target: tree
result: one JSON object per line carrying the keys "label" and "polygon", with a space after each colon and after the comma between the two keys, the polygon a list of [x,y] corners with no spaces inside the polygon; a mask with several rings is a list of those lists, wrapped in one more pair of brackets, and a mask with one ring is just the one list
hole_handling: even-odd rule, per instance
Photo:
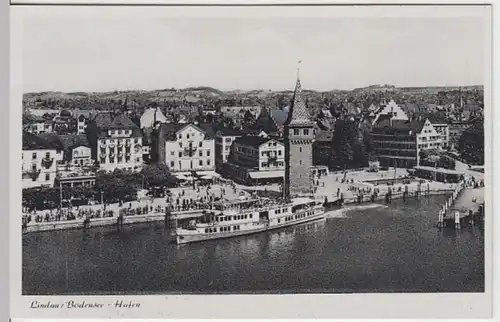
{"label": "tree", "polygon": [[458,149],[460,151],[461,155],[468,163],[475,164],[484,164],[484,121],[482,118],[477,120],[473,123],[471,127],[467,128],[462,134],[459,140]]}
{"label": "tree", "polygon": [[144,183],[145,187],[158,186],[171,186],[176,185],[178,181],[175,177],[171,175],[169,168],[164,164],[154,164],[152,165],[145,166],[141,172],[141,175],[144,179]]}
{"label": "tree", "polygon": [[338,120],[335,124],[335,131],[332,139],[333,165],[344,167],[351,167],[368,166],[369,154],[366,148],[365,141],[368,142],[371,150],[369,134],[362,131],[358,128],[357,122],[348,120]]}

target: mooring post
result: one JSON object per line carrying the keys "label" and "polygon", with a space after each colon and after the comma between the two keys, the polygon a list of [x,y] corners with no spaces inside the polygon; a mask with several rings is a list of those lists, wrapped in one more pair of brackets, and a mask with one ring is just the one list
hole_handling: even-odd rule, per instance
{"label": "mooring post", "polygon": [[439,228],[443,227],[443,223],[444,219],[443,216],[443,212],[442,208],[439,212],[438,217],[438,228]]}
{"label": "mooring post", "polygon": [[455,228],[458,230],[460,230],[461,226],[460,228],[460,215],[459,211],[455,211]]}

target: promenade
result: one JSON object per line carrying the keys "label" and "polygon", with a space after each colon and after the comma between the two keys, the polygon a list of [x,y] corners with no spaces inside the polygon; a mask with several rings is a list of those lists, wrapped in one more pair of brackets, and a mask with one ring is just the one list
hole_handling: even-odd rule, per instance
{"label": "promenade", "polygon": [[[211,202],[215,200],[230,201],[249,197],[255,190],[280,191],[280,185],[276,184],[272,185],[248,187],[236,184],[219,183],[208,186],[202,186],[195,189],[191,186],[169,189],[170,193],[164,198],[151,198],[146,196],[146,190],[139,191],[137,201],[126,202],[121,205],[117,203],[104,205],[100,204],[68,208],[63,209],[62,215],[56,210],[46,210],[23,214],[23,232],[29,232],[77,228],[88,228],[93,227],[117,224],[121,213],[121,225],[135,223],[166,220],[167,206],[171,209],[168,219],[178,219],[193,218],[202,215],[204,210],[210,207]],[[406,169],[387,170],[376,173],[362,170],[345,173],[334,173],[314,179],[314,197],[317,201],[332,204],[343,198],[344,203],[375,202],[385,199],[386,194],[390,191],[391,199],[401,198],[405,195],[410,198],[420,195],[434,195],[451,194],[456,189],[457,184],[405,179],[407,175]],[[482,180],[481,173],[477,173],[477,180]],[[377,191],[376,198],[371,197]],[[390,184],[382,182],[391,180]]]}

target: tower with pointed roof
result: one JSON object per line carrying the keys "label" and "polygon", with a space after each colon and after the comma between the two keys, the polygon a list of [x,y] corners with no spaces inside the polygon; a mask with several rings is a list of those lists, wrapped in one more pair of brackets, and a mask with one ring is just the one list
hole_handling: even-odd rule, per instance
{"label": "tower with pointed roof", "polygon": [[292,197],[299,196],[310,195],[312,187],[311,169],[313,165],[312,162],[312,146],[314,139],[314,123],[311,119],[302,96],[302,90],[299,75],[297,75],[297,80],[292,104],[289,110],[287,119],[284,124],[285,162],[284,198],[289,199]]}

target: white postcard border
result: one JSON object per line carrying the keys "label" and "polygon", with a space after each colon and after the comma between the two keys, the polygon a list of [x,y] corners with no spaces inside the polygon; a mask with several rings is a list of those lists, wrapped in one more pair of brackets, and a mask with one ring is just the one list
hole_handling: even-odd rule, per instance
{"label": "white postcard border", "polygon": [[[21,107],[22,90],[21,69],[21,49],[22,26],[19,12],[16,7],[12,12],[11,33],[11,91],[9,120],[10,140],[10,212],[11,276],[11,317],[22,318],[105,318],[109,317],[132,318],[232,318],[236,317],[257,318],[326,318],[330,317],[343,318],[383,317],[388,318],[420,317],[441,318],[460,318],[489,317],[491,312],[491,290],[492,210],[492,182],[486,179],[486,225],[485,234],[486,252],[485,265],[486,281],[484,294],[364,294],[320,295],[311,294],[299,295],[216,295],[118,296],[21,296],[21,225],[20,217],[21,191],[20,185]],[[102,302],[108,308],[103,310],[81,309],[30,309],[30,303],[35,300],[49,300],[54,303],[61,303],[70,300]],[[493,136],[492,128],[493,122],[492,116],[491,76],[491,50],[486,50],[488,57],[486,61],[485,98],[485,145],[491,148]],[[315,11],[324,16],[328,10],[321,7],[311,7],[294,13],[292,7],[278,8],[276,13],[272,13],[274,7],[251,7],[252,11],[266,11],[264,15],[277,14],[281,16],[289,12],[292,17]],[[127,310],[113,308],[113,303],[117,300],[140,302],[141,307]],[[115,7],[111,9],[115,15],[121,12],[134,15],[148,10],[141,8]],[[104,16],[111,11],[106,7],[80,7],[85,11],[95,11]],[[487,173],[492,173],[492,155],[487,152],[485,168]],[[176,7],[175,10],[168,9],[169,14],[179,14],[187,7]],[[217,11],[217,7],[213,7],[209,10],[199,11],[195,15],[206,14]],[[441,11],[435,7],[425,9],[433,15],[439,15]],[[63,14],[64,7],[53,8]],[[234,12],[243,13],[242,8],[234,8]],[[390,7],[381,7],[380,11],[391,10]],[[30,10],[34,7],[23,7],[22,10]],[[227,7],[223,11],[230,12],[232,7]],[[160,10],[153,8],[149,8],[156,12]],[[422,7],[419,7],[418,12],[422,12]]]}

